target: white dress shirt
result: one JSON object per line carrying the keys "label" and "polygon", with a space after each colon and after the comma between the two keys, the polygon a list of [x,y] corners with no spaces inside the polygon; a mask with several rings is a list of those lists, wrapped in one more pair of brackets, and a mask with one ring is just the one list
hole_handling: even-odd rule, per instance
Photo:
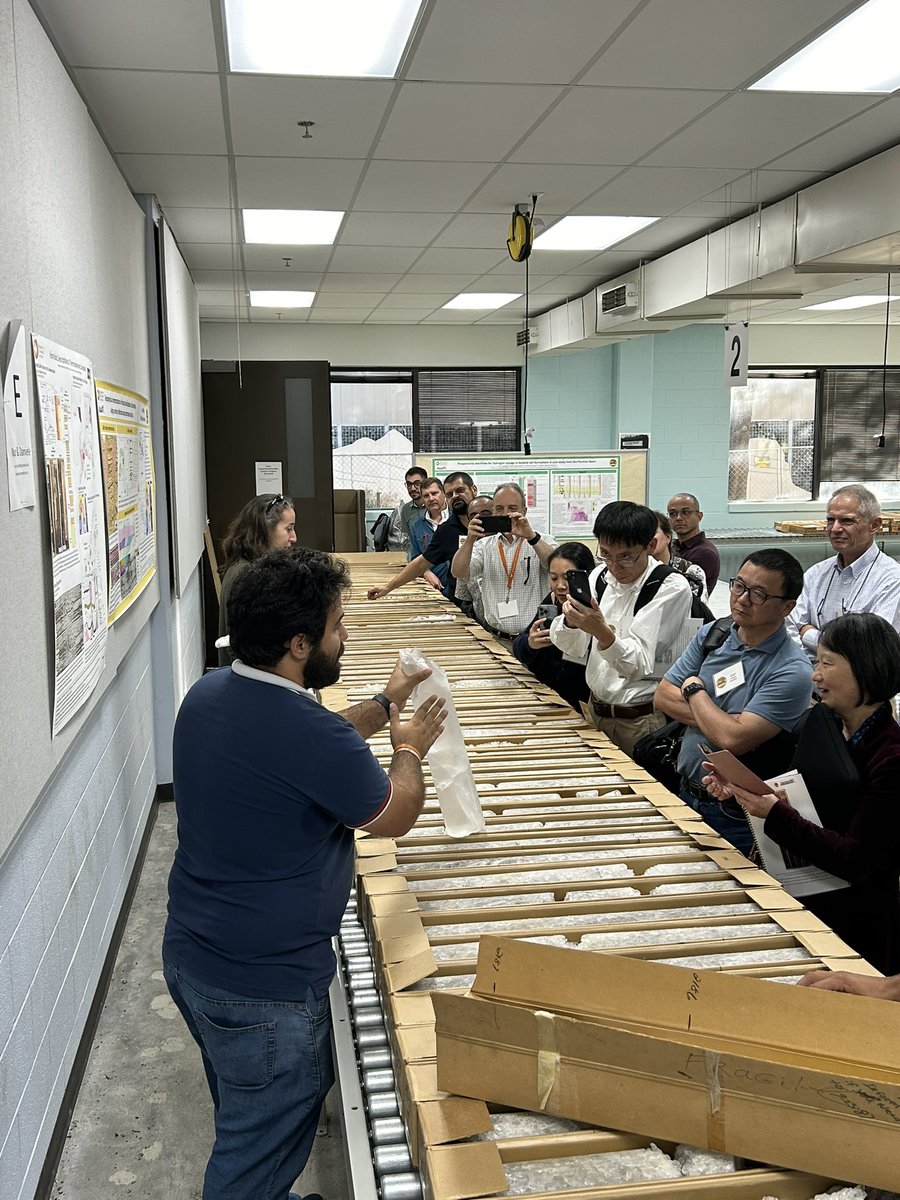
{"label": "white dress shirt", "polygon": [[[805,572],[803,589],[795,607],[786,619],[790,636],[803,647],[814,664],[820,631],[829,620],[848,612],[871,612],[881,616],[900,632],[900,564],[885,554],[874,544],[848,566],[842,568],[837,555],[814,565]],[[800,637],[799,631],[806,623],[815,626]]]}
{"label": "white dress shirt", "polygon": [[[661,677],[674,661],[689,618],[692,598],[690,586],[684,576],[676,572],[667,576],[648,603],[635,614],[634,606],[641,588],[658,563],[650,557],[646,569],[635,582],[625,585],[607,574],[607,585],[600,602],[600,608],[606,622],[615,629],[614,642],[605,650],[584,630],[566,627],[562,614],[553,621],[550,628],[551,641],[567,656],[577,661],[586,661],[586,680],[595,699],[604,703],[632,706],[651,700]],[[589,576],[592,594],[596,594],[596,580],[606,567],[600,564]]]}
{"label": "white dress shirt", "polygon": [[[469,572],[470,590],[480,592],[484,623],[491,629],[514,636],[528,627],[538,606],[549,589],[549,572],[543,567],[535,550],[524,539],[514,538],[508,543],[500,533],[479,538],[473,546]],[[517,547],[521,546],[511,583],[508,583],[507,570],[511,570]],[[507,604],[515,605],[516,613],[504,612],[503,607]],[[555,548],[556,542],[544,534],[542,540]],[[506,569],[499,553],[501,540],[506,560]]]}

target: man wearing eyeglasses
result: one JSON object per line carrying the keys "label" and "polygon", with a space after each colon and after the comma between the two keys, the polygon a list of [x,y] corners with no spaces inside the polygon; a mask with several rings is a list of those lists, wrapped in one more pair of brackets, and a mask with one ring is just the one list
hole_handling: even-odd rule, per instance
{"label": "man wearing eyeglasses", "polygon": [[[659,680],[677,652],[674,648],[683,635],[691,607],[691,589],[682,573],[662,567],[651,556],[658,526],[656,514],[647,507],[622,500],[605,505],[595,519],[594,534],[598,541],[600,565],[590,574],[591,607],[573,598],[571,585],[560,616],[551,623],[550,639],[569,661],[586,662],[585,677],[592,696],[582,709],[586,718],[628,754],[639,739],[663,725],[665,719],[654,710],[653,697]],[[652,583],[647,583],[655,570],[660,573]]]}
{"label": "man wearing eyeglasses", "polygon": [[425,506],[420,492],[429,473],[422,467],[415,466],[408,469],[405,474],[405,486],[410,500],[398,506],[391,515],[388,536],[388,549],[392,551],[407,550],[409,546],[411,526],[425,514]]}
{"label": "man wearing eyeglasses", "polygon": [[788,622],[789,633],[804,649],[814,665],[820,630],[833,618],[848,612],[872,612],[883,617],[900,632],[900,564],[877,548],[875,537],[881,526],[881,511],[878,499],[863,485],[850,484],[835,490],[828,503],[826,518],[826,530],[836,555],[812,566],[805,573],[803,589]]}
{"label": "man wearing eyeglasses", "polygon": [[732,627],[719,645],[703,648],[710,625],[703,626],[660,684],[655,697],[656,708],[686,726],[678,761],[682,798],[701,818],[746,855],[752,847],[752,834],[742,809],[733,801],[717,802],[701,784],[706,748],[730,750],[763,779],[789,768],[795,745],[791,733],[809,706],[812,693],[812,668],[802,648],[790,638],[785,623],[803,586],[802,566],[794,557],[781,549],[766,549],[750,553],[729,585]]}
{"label": "man wearing eyeglasses", "polygon": [[711,595],[718,579],[720,570],[720,556],[717,548],[699,528],[703,517],[697,497],[689,493],[678,493],[670,499],[667,506],[667,514],[677,538],[672,547],[673,553],[700,566],[706,576],[709,594]]}
{"label": "man wearing eyeglasses", "polygon": [[509,517],[510,532],[485,535],[479,515],[469,519],[466,539],[462,539],[451,564],[451,572],[457,580],[466,580],[480,593],[484,625],[499,638],[509,643],[530,624],[534,612],[549,588],[548,560],[556,546],[554,539],[533,530],[529,522],[524,492],[518,484],[512,482],[499,485],[494,490],[492,503],[493,517]]}

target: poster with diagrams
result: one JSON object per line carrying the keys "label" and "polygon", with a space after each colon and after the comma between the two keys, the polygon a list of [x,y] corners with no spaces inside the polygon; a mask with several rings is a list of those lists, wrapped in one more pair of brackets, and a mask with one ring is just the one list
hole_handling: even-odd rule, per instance
{"label": "poster with diagrams", "polygon": [[87,358],[34,333],[31,340],[44,453],[48,499],[53,590],[55,649],[53,731],[56,735],[87,700],[104,670],[108,605],[105,518],[98,422],[92,365]]}
{"label": "poster with diagrams", "polygon": [[[645,503],[644,468],[645,452],[563,456],[441,456],[433,459],[433,473],[441,479],[454,470],[463,470],[471,475],[480,493],[490,495],[499,484],[509,482],[517,483],[524,493],[532,528],[549,534],[559,542],[571,539],[590,539],[596,514],[605,504],[618,499],[632,499],[639,503]],[[629,468],[640,467],[637,473]]]}
{"label": "poster with diagrams", "polygon": [[109,583],[109,624],[113,623],[141,594],[156,572],[155,476],[152,452],[149,402],[138,394],[112,384],[96,380],[96,390],[104,483],[108,545]]}

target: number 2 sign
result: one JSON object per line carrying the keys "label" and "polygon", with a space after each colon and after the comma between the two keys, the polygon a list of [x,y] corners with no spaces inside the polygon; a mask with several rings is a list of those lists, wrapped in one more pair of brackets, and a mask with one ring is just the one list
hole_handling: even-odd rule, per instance
{"label": "number 2 sign", "polygon": [[747,380],[749,333],[747,322],[743,322],[738,324],[725,326],[724,351],[724,367],[725,383],[727,387],[739,387],[746,386]]}

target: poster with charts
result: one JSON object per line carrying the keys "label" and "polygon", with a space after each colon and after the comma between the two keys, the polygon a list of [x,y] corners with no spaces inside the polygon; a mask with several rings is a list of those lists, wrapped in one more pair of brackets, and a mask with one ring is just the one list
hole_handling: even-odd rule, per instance
{"label": "poster with charts", "polygon": [[481,493],[490,495],[499,484],[509,481],[518,484],[525,496],[532,529],[547,533],[559,542],[574,539],[590,539],[597,512],[608,502],[622,498],[622,455],[618,454],[577,456],[530,456],[436,457],[433,461],[433,473],[442,479],[453,470],[468,471]]}
{"label": "poster with charts", "polygon": [[152,452],[149,402],[138,394],[97,379],[96,390],[104,481],[109,579],[109,624],[113,623],[141,594],[156,573],[156,556],[155,476]]}
{"label": "poster with charts", "polygon": [[108,607],[106,536],[98,422],[92,365],[87,358],[34,333],[31,340],[42,435],[48,499],[55,644],[53,734],[58,733],[90,696],[105,667]]}

